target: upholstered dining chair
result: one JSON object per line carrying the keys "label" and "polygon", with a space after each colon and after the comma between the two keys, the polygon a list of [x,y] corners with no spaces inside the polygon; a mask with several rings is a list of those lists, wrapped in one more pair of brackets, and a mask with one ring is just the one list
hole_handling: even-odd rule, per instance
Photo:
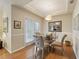
{"label": "upholstered dining chair", "polygon": [[36,38],[34,39],[35,45],[35,57],[36,59],[38,54],[36,53],[38,53],[38,49],[42,51],[42,59],[43,59],[44,49],[44,44],[43,37],[41,36],[33,36]]}
{"label": "upholstered dining chair", "polygon": [[47,38],[45,38],[47,37],[43,38],[44,42],[44,48],[47,52],[48,54],[49,50],[49,43]]}
{"label": "upholstered dining chair", "polygon": [[49,35],[48,33],[44,39],[44,45],[47,50],[48,53],[50,51],[50,47],[49,49],[51,42],[52,44],[53,38],[52,33],[49,33]]}
{"label": "upholstered dining chair", "polygon": [[[63,36],[62,34],[60,40],[61,38],[61,42],[57,41],[57,40],[51,44],[55,50],[56,46],[57,47],[61,48],[62,52],[63,55],[64,53],[64,41],[67,36],[65,33]],[[59,36],[60,36],[60,35],[59,34]]]}

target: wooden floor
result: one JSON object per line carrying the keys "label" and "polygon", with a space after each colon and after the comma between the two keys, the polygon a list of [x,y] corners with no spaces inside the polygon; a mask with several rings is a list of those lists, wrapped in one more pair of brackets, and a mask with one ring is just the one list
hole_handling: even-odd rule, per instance
{"label": "wooden floor", "polygon": [[[30,46],[25,48],[15,53],[9,54],[11,53],[9,53],[4,49],[0,49],[0,59],[34,59],[34,45],[32,45]],[[73,51],[71,47],[66,47],[65,45],[64,49],[65,47],[65,55],[61,55],[58,53],[56,52],[58,51],[51,53],[47,53],[49,54],[45,56],[45,59],[75,59],[75,57]]]}

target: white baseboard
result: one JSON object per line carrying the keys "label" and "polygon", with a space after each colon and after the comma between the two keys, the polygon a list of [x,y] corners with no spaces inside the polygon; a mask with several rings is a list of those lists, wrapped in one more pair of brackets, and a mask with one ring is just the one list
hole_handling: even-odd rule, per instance
{"label": "white baseboard", "polygon": [[12,53],[16,52],[32,44],[33,44],[33,41],[32,41],[28,43],[24,46],[11,52]]}
{"label": "white baseboard", "polygon": [[5,49],[10,53],[12,53],[10,50],[5,47],[3,48]]}
{"label": "white baseboard", "polygon": [[24,44],[26,45],[22,47],[12,51],[8,50],[5,46],[4,48],[10,53],[13,53],[18,51],[34,43],[32,40],[31,42]]}
{"label": "white baseboard", "polygon": [[26,47],[33,44],[35,42],[33,41],[30,42],[25,44]]}
{"label": "white baseboard", "polygon": [[26,47],[25,45],[24,47],[22,47],[18,49],[12,51],[11,53],[14,53]]}
{"label": "white baseboard", "polygon": [[25,44],[25,46],[15,50],[10,53],[12,53],[16,52],[30,45],[34,43],[34,41],[32,41],[30,42]]}

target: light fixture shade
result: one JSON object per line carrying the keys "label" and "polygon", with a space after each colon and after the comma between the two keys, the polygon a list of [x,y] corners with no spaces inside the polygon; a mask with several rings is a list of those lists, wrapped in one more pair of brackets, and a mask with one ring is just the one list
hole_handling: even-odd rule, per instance
{"label": "light fixture shade", "polygon": [[45,17],[45,20],[51,20],[53,18],[51,17],[53,16],[49,15]]}

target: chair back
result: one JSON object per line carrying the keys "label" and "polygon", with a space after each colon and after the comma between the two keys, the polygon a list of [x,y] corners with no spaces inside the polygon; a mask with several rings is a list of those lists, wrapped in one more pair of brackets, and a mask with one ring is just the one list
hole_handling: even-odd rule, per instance
{"label": "chair back", "polygon": [[44,44],[43,37],[41,36],[37,36],[33,37],[36,38],[34,40],[36,47],[40,49],[43,48],[44,48]]}
{"label": "chair back", "polygon": [[53,34],[49,32],[46,36],[47,41],[48,40],[52,40],[53,38]]}
{"label": "chair back", "polygon": [[67,37],[66,33],[65,35],[63,35],[62,39],[61,43],[62,42],[63,45],[65,38]]}

